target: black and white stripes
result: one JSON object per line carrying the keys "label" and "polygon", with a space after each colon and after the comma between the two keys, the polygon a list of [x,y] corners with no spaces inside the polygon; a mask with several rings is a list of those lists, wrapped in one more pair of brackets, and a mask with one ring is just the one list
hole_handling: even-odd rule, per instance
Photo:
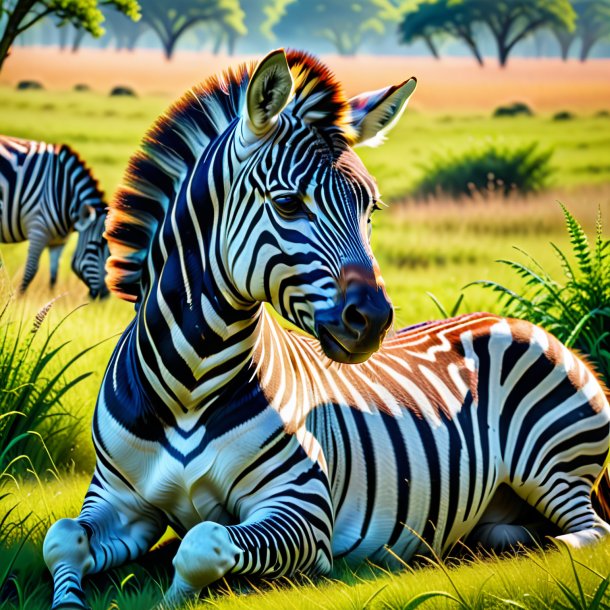
{"label": "black and white stripes", "polygon": [[[276,51],[259,63],[197,87],[164,115],[145,138],[142,150],[133,158],[123,188],[111,206],[107,226],[110,247],[109,284],[118,295],[135,303],[135,316],[116,346],[103,380],[92,424],[98,465],[79,518],[59,520],[47,533],[43,553],[55,580],[54,607],[83,607],[81,578],[131,560],[151,547],[169,523],[183,538],[174,561],[175,577],[161,607],[175,607],[227,573],[278,576],[299,572],[328,573],[335,556],[356,563],[366,558],[379,562],[405,561],[430,546],[443,553],[464,536],[495,547],[523,539],[522,508],[536,509],[571,545],[582,545],[607,535],[610,529],[592,509],[590,491],[603,471],[610,439],[610,409],[603,390],[588,366],[541,329],[523,322],[479,314],[413,327],[387,336],[393,314],[369,240],[369,221],[379,199],[376,185],[350,146],[380,139],[402,114],[415,81],[347,100],[326,68],[305,53]],[[516,500],[498,512],[506,488]],[[300,332],[286,331],[275,315],[297,326]]]}

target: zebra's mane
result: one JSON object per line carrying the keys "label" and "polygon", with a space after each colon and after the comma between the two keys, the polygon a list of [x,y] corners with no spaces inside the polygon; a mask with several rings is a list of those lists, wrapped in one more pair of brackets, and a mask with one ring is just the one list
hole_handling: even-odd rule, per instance
{"label": "zebra's mane", "polygon": [[[118,297],[137,303],[141,298],[141,276],[151,244],[165,217],[174,204],[181,187],[208,144],[225,131],[231,122],[243,112],[248,83],[257,64],[249,63],[226,71],[219,76],[213,76],[190,90],[159,117],[142,141],[140,150],[132,156],[121,187],[111,202],[106,227],[106,233],[111,255],[107,264],[107,285]],[[294,97],[286,111],[298,116],[322,131],[330,129],[342,131],[349,142],[352,136],[349,120],[350,113],[348,100],[329,69],[314,57],[304,52],[288,51],[286,55],[294,83]]]}
{"label": "zebra's mane", "polygon": [[[81,166],[87,175],[88,181],[88,186],[91,190],[87,192],[87,203],[98,209],[98,211],[105,210],[107,206],[105,200],[105,195],[96,177],[93,175],[91,167],[87,164],[77,151],[67,144],[54,144],[56,157],[63,163],[67,163],[70,158],[74,158],[76,165]],[[99,200],[99,204],[93,203]]]}

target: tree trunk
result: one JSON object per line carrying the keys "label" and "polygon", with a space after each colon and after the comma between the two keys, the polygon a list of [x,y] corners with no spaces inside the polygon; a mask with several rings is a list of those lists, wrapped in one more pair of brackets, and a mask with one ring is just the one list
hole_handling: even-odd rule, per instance
{"label": "tree trunk", "polygon": [[67,38],[68,36],[67,32],[67,28],[68,27],[64,26],[58,28],[58,32],[59,44],[60,50],[63,51],[66,49],[67,43]]}
{"label": "tree trunk", "polygon": [[214,56],[216,56],[220,53],[224,37],[224,33],[221,29],[216,35],[214,40],[212,52]]}
{"label": "tree trunk", "polygon": [[167,61],[171,61],[175,50],[175,46],[177,42],[178,37],[173,33],[169,33],[167,40],[163,41],[163,45],[165,56]]}
{"label": "tree trunk", "polygon": [[86,31],[82,29],[76,29],[74,37],[72,47],[72,52],[75,53],[79,51],[81,45],[86,33]]}
{"label": "tree trunk", "polygon": [[466,44],[473,54],[477,62],[480,67],[484,67],[484,60],[477,46],[475,41],[469,37],[463,37],[462,38]]}
{"label": "tree trunk", "polygon": [[593,47],[597,41],[597,39],[592,37],[586,38],[583,37],[582,44],[579,57],[581,62],[585,62],[588,58],[591,51]]}
{"label": "tree trunk", "polygon": [[138,39],[142,33],[141,31],[134,31],[134,33],[132,34],[128,34],[126,37],[126,42],[125,46],[128,51],[133,52],[137,44]]}
{"label": "tree trunk", "polygon": [[499,49],[499,64],[501,68],[505,68],[507,64],[509,52],[507,48],[503,47]]}
{"label": "tree trunk", "polygon": [[424,41],[429,50],[435,59],[440,60],[440,55],[437,48],[433,41],[431,36],[426,36],[426,35],[422,37]]}
{"label": "tree trunk", "polygon": [[15,39],[20,32],[19,26],[25,18],[37,0],[20,0],[17,4],[11,14],[9,14],[4,33],[0,39],[0,71],[5,60]]}

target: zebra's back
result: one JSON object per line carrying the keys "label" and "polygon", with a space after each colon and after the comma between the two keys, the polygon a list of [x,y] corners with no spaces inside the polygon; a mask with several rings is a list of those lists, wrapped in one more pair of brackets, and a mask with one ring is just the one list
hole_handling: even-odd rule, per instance
{"label": "zebra's back", "polygon": [[57,146],[41,142],[23,140],[0,135],[0,242],[13,243],[26,240],[33,221],[44,213],[43,207],[48,203],[49,180],[53,170],[53,162],[58,150]]}

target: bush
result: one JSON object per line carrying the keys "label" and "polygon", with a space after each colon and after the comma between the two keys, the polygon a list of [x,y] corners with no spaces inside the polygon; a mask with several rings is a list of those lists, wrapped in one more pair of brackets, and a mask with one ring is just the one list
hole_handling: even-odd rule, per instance
{"label": "bush", "polygon": [[572,261],[556,246],[552,244],[561,264],[564,278],[555,279],[532,258],[528,256],[529,264],[505,260],[500,261],[514,270],[524,283],[521,292],[515,292],[497,283],[490,281],[476,282],[497,291],[504,302],[504,315],[526,319],[547,329],[567,346],[587,355],[608,386],[610,382],[610,243],[602,238],[601,216],[598,211],[595,240],[593,249],[582,227],[562,204],[572,249]]}
{"label": "bush", "polygon": [[552,118],[553,121],[562,121],[571,120],[575,118],[575,116],[572,112],[566,111],[562,111],[555,113]]}
{"label": "bush", "polygon": [[16,86],[17,90],[41,90],[45,88],[39,81],[33,80],[20,80]]}
{"label": "bush", "polygon": [[111,96],[133,97],[137,97],[136,93],[131,87],[125,86],[116,86],[111,90],[110,95]]}
{"label": "bush", "polygon": [[457,198],[466,196],[471,197],[477,195],[484,196],[501,193],[504,197],[515,192],[524,195],[537,192],[545,188],[552,171],[550,163],[551,151],[539,151],[536,143],[523,145],[513,149],[492,142],[484,146],[459,154],[434,157],[428,166],[423,166],[424,176],[416,185],[413,194],[417,197],[427,198],[432,196],[445,194]]}
{"label": "bush", "polygon": [[[23,322],[16,324],[9,319],[10,301],[5,288],[8,284],[3,273],[0,277],[0,361],[0,473],[12,477],[30,471],[38,473],[70,464],[72,449],[81,426],[78,418],[62,409],[62,400],[71,389],[91,373],[86,373],[66,381],[66,374],[74,363],[91,348],[84,350],[69,358],[65,364],[59,364],[56,359],[62,355],[69,342],[57,343],[61,322],[44,335],[43,323],[52,305],[52,301],[39,310],[30,328],[24,328]],[[6,479],[0,479],[0,488]]]}
{"label": "bush", "polygon": [[87,92],[91,90],[90,86],[88,84],[82,83],[78,83],[73,86],[74,91],[79,92]]}
{"label": "bush", "polygon": [[535,114],[530,107],[526,104],[522,102],[514,102],[514,103],[507,105],[500,106],[496,108],[493,114],[494,117],[503,117],[526,116],[532,116]]}

